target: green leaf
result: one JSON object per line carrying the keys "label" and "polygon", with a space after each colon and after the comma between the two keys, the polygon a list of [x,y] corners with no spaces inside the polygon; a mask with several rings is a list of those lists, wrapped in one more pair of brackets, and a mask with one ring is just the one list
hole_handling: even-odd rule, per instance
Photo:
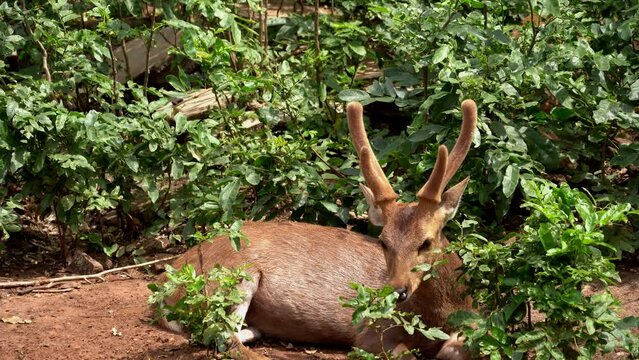
{"label": "green leaf", "polygon": [[416,143],[420,143],[425,141],[431,138],[436,135],[443,133],[448,128],[441,125],[429,123],[422,128],[409,135],[408,141]]}
{"label": "green leaf", "polygon": [[61,198],[60,202],[64,211],[69,211],[73,206],[75,202],[75,196],[73,195],[66,195]]}
{"label": "green leaf", "polygon": [[67,119],[67,114],[65,113],[61,113],[60,115],[59,113],[55,121],[55,127],[57,132],[59,132],[63,129]]}
{"label": "green leaf", "polygon": [[331,202],[325,201],[321,201],[321,203],[329,212],[333,213],[337,213],[339,208],[336,204]]}
{"label": "green leaf", "polygon": [[180,112],[178,112],[175,116],[174,118],[175,122],[175,131],[176,135],[180,135],[181,134],[185,131],[187,123],[187,119],[186,115]]}
{"label": "green leaf", "polygon": [[441,62],[448,57],[450,50],[450,46],[448,45],[443,45],[437,49],[433,55],[432,63],[433,65],[437,64]]}
{"label": "green leaf", "polygon": [[230,212],[232,209],[237,197],[240,187],[240,180],[236,178],[224,186],[220,192],[219,200],[221,209],[226,212]]}
{"label": "green leaf", "polygon": [[380,97],[384,95],[384,89],[382,85],[380,84],[378,80],[375,80],[372,84],[367,87],[366,90],[369,94],[376,97]]}
{"label": "green leaf", "polygon": [[242,41],[242,34],[236,21],[233,19],[230,26],[233,39],[233,40],[236,45],[240,45]]}
{"label": "green leaf", "polygon": [[139,169],[139,163],[137,158],[133,155],[129,155],[124,158],[126,165],[135,173],[137,173]]}
{"label": "green leaf", "polygon": [[546,337],[546,333],[542,330],[534,330],[526,333],[518,337],[515,342],[517,344],[523,344],[536,342]]}
{"label": "green leaf", "polygon": [[360,57],[364,57],[366,54],[366,50],[364,46],[362,45],[354,45],[349,43],[348,47],[356,54],[360,56]]}
{"label": "green leaf", "polygon": [[346,102],[358,101],[362,101],[370,98],[370,95],[366,92],[362,90],[352,89],[345,89],[347,90],[342,90],[338,95],[338,97],[341,101]]}
{"label": "green leaf", "polygon": [[520,96],[517,90],[510,84],[506,82],[505,82],[500,85],[500,89],[506,94],[510,96],[517,97],[519,97]]}
{"label": "green leaf", "polygon": [[595,228],[598,223],[598,217],[593,205],[588,201],[580,201],[577,205],[576,203],[575,208],[579,214],[584,223],[585,230],[588,232],[592,232]]}
{"label": "green leaf", "polygon": [[430,96],[420,105],[419,112],[427,112],[430,108],[431,106],[435,104],[436,100],[443,98],[448,95],[449,95],[449,92],[443,91],[439,91],[441,92],[437,92]]}
{"label": "green leaf", "polygon": [[291,74],[291,68],[289,63],[287,60],[283,60],[280,64],[279,67],[279,71],[280,75],[287,75]]}
{"label": "green leaf", "polygon": [[171,166],[171,170],[170,174],[173,179],[177,179],[181,177],[183,177],[182,176],[184,172],[184,165],[182,161],[177,159],[173,159]]}
{"label": "green leaf", "polygon": [[543,6],[543,14],[541,15],[545,16],[549,15],[554,17],[558,17],[561,15],[560,8],[559,0],[542,0]]}
{"label": "green leaf", "polygon": [[152,203],[154,203],[158,200],[159,196],[159,192],[157,188],[154,180],[148,177],[145,177],[142,181],[140,185],[147,193],[149,196]]}
{"label": "green leaf", "polygon": [[519,182],[520,168],[515,164],[509,164],[506,168],[502,182],[502,188],[503,192],[506,197],[511,197],[513,194]]}
{"label": "green leaf", "polygon": [[594,61],[597,68],[602,71],[606,71],[610,70],[610,65],[609,56],[598,53],[595,53],[597,54],[594,54]]}
{"label": "green leaf", "polygon": [[586,327],[588,334],[592,335],[593,334],[594,334],[596,330],[595,329],[594,322],[592,318],[587,318],[585,322]]}
{"label": "green leaf", "polygon": [[427,330],[421,328],[417,328],[418,331],[427,338],[431,340],[445,340],[449,339],[449,335],[444,332],[438,328],[431,328]]}
{"label": "green leaf", "polygon": [[110,257],[119,249],[119,245],[118,244],[114,244],[110,246],[106,246],[102,247],[103,252],[109,257]]}
{"label": "green leaf", "polygon": [[628,95],[628,99],[634,101],[639,100],[639,79],[635,81],[630,85],[630,92]]}
{"label": "green leaf", "polygon": [[6,112],[8,119],[12,119],[15,115],[17,112],[19,108],[19,104],[15,101],[10,99],[7,101],[6,108]]}
{"label": "green leaf", "polygon": [[254,171],[251,171],[246,174],[245,178],[248,183],[255,186],[259,184],[261,180],[261,175]]}
{"label": "green leaf", "polygon": [[547,223],[540,224],[538,232],[539,238],[545,251],[549,251],[557,246],[557,241],[555,240],[551,225]]}
{"label": "green leaf", "polygon": [[16,172],[23,167],[26,161],[25,158],[26,152],[22,149],[16,149],[16,151],[12,153],[12,155],[10,161],[10,171],[14,173]]}

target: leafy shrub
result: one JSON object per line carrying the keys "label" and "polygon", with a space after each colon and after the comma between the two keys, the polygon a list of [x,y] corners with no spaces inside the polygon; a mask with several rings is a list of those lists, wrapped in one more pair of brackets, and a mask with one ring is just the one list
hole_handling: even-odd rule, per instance
{"label": "leafy shrub", "polygon": [[340,99],[390,103],[417,114],[406,135],[377,142],[383,150],[379,156],[394,171],[404,174],[403,188],[414,189],[423,181],[423,173],[434,166],[433,147],[425,154],[419,143],[427,141],[452,143],[457,126],[448,116],[464,98],[474,98],[480,109],[476,149],[471,151],[465,167],[468,176],[484,181],[470,184],[466,200],[479,205],[468,209],[481,218],[486,225],[496,216],[498,222],[519,206],[510,204],[517,195],[519,180],[523,174],[538,176],[545,173],[561,173],[570,183],[591,189],[594,195],[609,200],[630,198],[632,204],[638,205],[636,177],[626,177],[615,169],[636,163],[636,146],[620,146],[619,139],[633,139],[639,128],[639,116],[635,110],[639,102],[639,56],[636,50],[638,13],[631,4],[596,0],[585,3],[555,1],[520,1],[504,2],[388,0],[366,5],[366,16],[374,20],[373,42],[381,44],[386,50],[383,77],[362,91],[353,89],[340,93]]}
{"label": "leafy shrub", "polygon": [[19,204],[13,201],[13,199],[9,199],[6,203],[4,201],[0,202],[0,251],[3,249],[1,240],[7,240],[10,232],[15,232],[20,230],[20,226],[19,217],[15,210],[21,208]]}
{"label": "leafy shrub", "polygon": [[[341,299],[343,307],[353,308],[352,323],[357,326],[359,331],[367,327],[373,329],[379,337],[380,343],[383,343],[384,333],[389,330],[399,327],[403,328],[407,334],[412,335],[417,332],[429,339],[448,339],[448,335],[436,327],[428,328],[419,315],[400,311],[395,309],[398,295],[389,285],[379,289],[373,289],[360,284],[351,284],[352,288],[357,291],[357,297],[349,299]],[[349,358],[370,360],[381,359],[398,359],[407,354],[394,354],[390,351],[379,354],[371,354],[362,349],[355,348],[349,354]],[[411,350],[407,353],[413,353],[417,350]]]}
{"label": "leafy shrub", "polygon": [[[191,336],[191,341],[214,349],[223,352],[227,350],[232,336],[242,324],[242,320],[232,313],[232,307],[243,302],[244,295],[236,286],[244,280],[251,280],[243,268],[231,269],[217,265],[206,275],[198,275],[192,264],[186,264],[179,271],[167,265],[167,275],[168,281],[162,284],[150,284],[149,287],[153,292],[148,301],[149,305],[155,306],[158,311],[158,317],[164,317],[169,321],[177,321]],[[165,299],[172,295],[177,291],[184,291],[175,304],[171,306],[164,303]]]}
{"label": "leafy shrub", "polygon": [[[618,303],[606,287],[621,280],[612,261],[617,255],[617,249],[605,241],[604,230],[612,226],[622,226],[631,212],[628,204],[608,205],[600,209],[590,196],[565,184],[558,186],[546,181],[523,179],[522,184],[526,197],[523,205],[532,211],[520,232],[510,234],[500,241],[493,242],[477,235],[468,235],[452,247],[462,256],[466,284],[481,312],[477,314],[459,313],[454,320],[463,327],[468,346],[477,353],[495,358],[506,357],[516,359],[524,358],[526,353],[532,351],[538,359],[556,358],[592,358],[597,351],[609,352],[622,347],[635,356],[639,356],[639,342],[630,329],[639,325],[636,318],[619,319],[616,313]],[[603,285],[603,290],[594,294],[587,293],[583,287],[588,284]]]}

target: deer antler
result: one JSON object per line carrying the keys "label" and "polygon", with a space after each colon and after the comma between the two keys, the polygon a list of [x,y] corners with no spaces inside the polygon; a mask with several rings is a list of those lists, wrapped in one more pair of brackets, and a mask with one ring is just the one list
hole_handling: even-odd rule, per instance
{"label": "deer antler", "polygon": [[440,145],[435,166],[428,181],[417,194],[420,199],[433,201],[437,203],[441,202],[441,195],[449,182],[459,168],[468,153],[476,126],[477,116],[477,108],[474,100],[466,100],[461,103],[462,115],[462,125],[460,134],[449,156],[446,146]]}
{"label": "deer antler", "polygon": [[377,203],[396,200],[398,196],[394,191],[379,164],[373,152],[367,137],[363,121],[363,109],[361,104],[356,102],[352,102],[347,105],[347,112],[348,124],[352,139],[360,160],[360,167],[367,184],[370,188],[374,196]]}
{"label": "deer antler", "polygon": [[441,202],[441,195],[446,185],[444,181],[447,172],[448,158],[448,149],[443,145],[439,145],[438,154],[434,168],[427,182],[417,193],[417,197],[421,199],[428,199],[437,203]]}

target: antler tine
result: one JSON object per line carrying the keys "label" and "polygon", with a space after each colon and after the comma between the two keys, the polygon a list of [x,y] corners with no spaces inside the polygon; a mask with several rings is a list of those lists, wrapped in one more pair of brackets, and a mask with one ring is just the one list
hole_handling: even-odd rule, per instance
{"label": "antler tine", "polygon": [[397,197],[391,186],[379,166],[371,149],[367,147],[362,147],[360,151],[360,167],[363,175],[374,196],[377,203],[388,201],[394,201]]}
{"label": "antler tine", "polygon": [[360,167],[367,184],[371,189],[375,197],[376,202],[395,200],[397,196],[380,166],[372,150],[365,131],[363,120],[363,109],[361,104],[357,102],[352,102],[347,105],[347,114],[349,130],[360,160]]}
{"label": "antler tine", "polygon": [[439,147],[435,165],[433,170],[427,182],[417,193],[417,197],[424,200],[428,200],[437,203],[441,203],[441,196],[446,185],[444,181],[448,165],[448,152],[446,146],[440,145]]}
{"label": "antler tine", "polygon": [[462,125],[460,134],[450,154],[448,164],[445,175],[443,178],[443,183],[442,190],[443,190],[460,167],[468,152],[472,141],[474,132],[476,128],[477,116],[477,108],[475,102],[472,100],[468,99],[463,101],[461,105],[462,113]]}

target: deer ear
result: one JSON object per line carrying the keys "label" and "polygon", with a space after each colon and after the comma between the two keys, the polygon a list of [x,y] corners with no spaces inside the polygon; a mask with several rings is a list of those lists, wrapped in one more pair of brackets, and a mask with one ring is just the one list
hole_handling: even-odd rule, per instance
{"label": "deer ear", "polygon": [[384,226],[384,219],[381,208],[376,204],[374,196],[372,190],[367,186],[362,184],[358,184],[369,206],[368,214],[369,220],[373,225],[380,226]]}
{"label": "deer ear", "polygon": [[451,220],[455,215],[457,211],[460,204],[461,198],[470,178],[467,177],[451,188],[445,192],[442,196],[442,200],[440,204],[440,208],[445,212],[445,217],[446,221]]}

